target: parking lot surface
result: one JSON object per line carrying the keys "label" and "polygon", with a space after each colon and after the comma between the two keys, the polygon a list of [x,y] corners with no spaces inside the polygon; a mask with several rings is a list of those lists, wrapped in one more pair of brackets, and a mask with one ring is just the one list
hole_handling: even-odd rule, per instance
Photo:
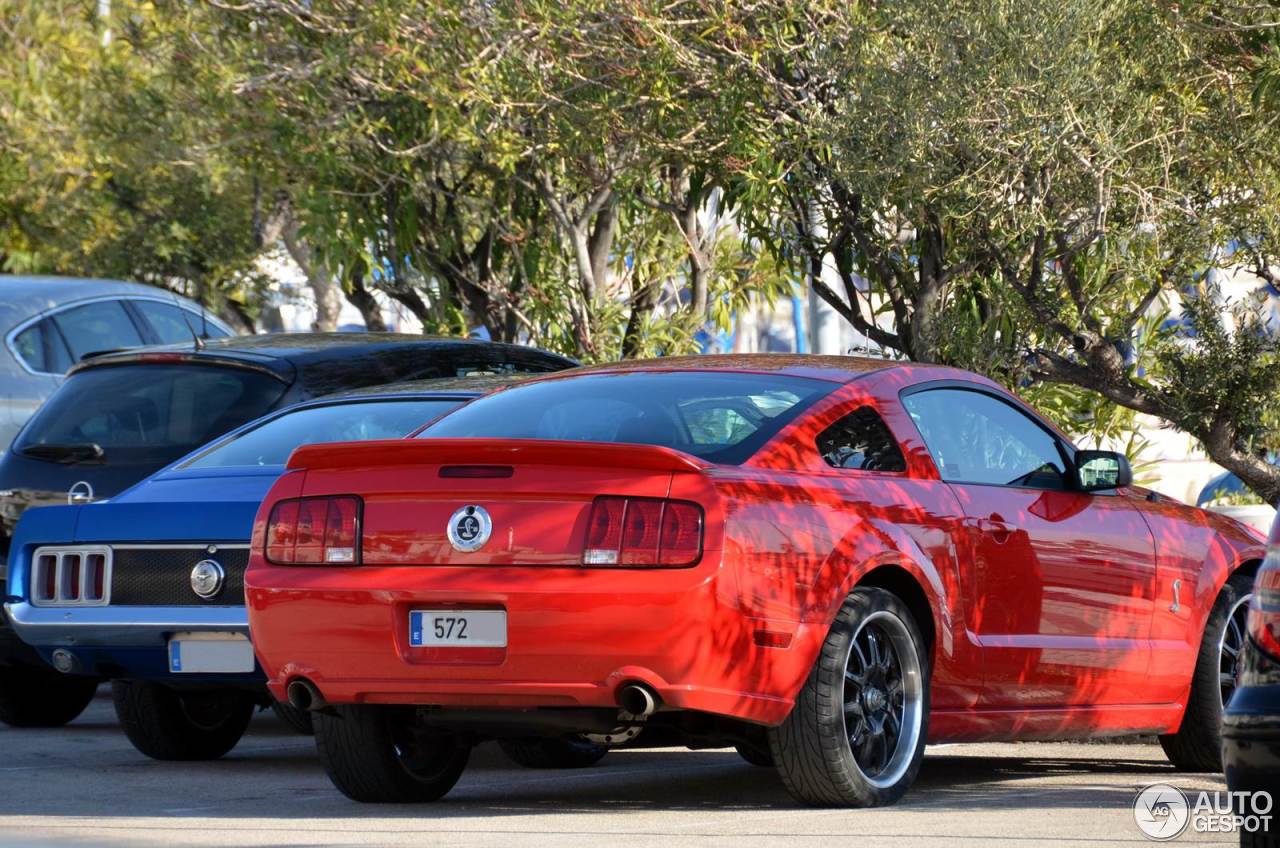
{"label": "parking lot surface", "polygon": [[[1185,790],[1222,789],[1220,776],[1176,774],[1155,745],[1001,744],[931,747],[920,779],[899,806],[872,810],[813,810],[792,803],[773,771],[749,766],[732,751],[641,750],[613,752],[597,767],[576,771],[530,771],[512,765],[492,744],[479,747],[460,783],[441,803],[417,806],[369,806],[350,802],[333,789],[314,754],[313,739],[292,734],[268,712],[260,714],[241,744],[222,761],[190,764],[153,762],[134,751],[118,728],[105,689],[81,718],[63,730],[0,730],[0,842],[10,844],[199,845],[628,846],[858,845],[1071,845],[1150,844],[1135,825],[1131,806],[1137,789],[1163,781]],[[1171,845],[1231,844],[1233,837],[1185,834]]]}

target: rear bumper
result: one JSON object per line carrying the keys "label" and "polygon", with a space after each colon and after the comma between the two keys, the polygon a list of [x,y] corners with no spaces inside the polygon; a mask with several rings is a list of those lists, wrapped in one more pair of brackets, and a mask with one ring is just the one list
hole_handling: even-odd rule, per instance
{"label": "rear bumper", "polygon": [[[258,656],[278,699],[291,679],[310,679],[330,703],[385,703],[475,707],[615,707],[619,688],[627,682],[647,682],[666,705],[774,725],[786,717],[826,632],[819,626],[747,618],[738,610],[732,587],[724,588],[718,568],[632,570],[484,567],[271,567],[254,562],[245,581],[249,618]],[[447,607],[506,610],[508,627],[506,648],[422,648],[409,645],[409,611]],[[762,647],[755,638],[758,631],[787,634],[787,647]]]}
{"label": "rear bumper", "polygon": [[261,671],[248,674],[191,675],[170,673],[168,665],[168,641],[175,632],[210,632],[248,634],[247,614],[243,606],[213,607],[189,606],[167,607],[108,606],[98,607],[38,607],[22,602],[7,605],[6,609],[14,630],[48,663],[55,649],[65,649],[71,653],[77,664],[76,672],[112,678],[169,679],[195,682],[199,680],[232,683],[263,682]]}
{"label": "rear bumper", "polygon": [[1237,691],[1224,715],[1222,732],[1224,769],[1230,791],[1269,791],[1273,796],[1280,795],[1280,684],[1276,685],[1242,687]]}
{"label": "rear bumper", "polygon": [[62,607],[37,607],[25,602],[5,605],[9,618],[14,628],[24,641],[36,647],[164,647],[172,633],[187,631],[231,632],[248,635],[247,615],[244,606],[178,606],[174,607],[142,606]]}

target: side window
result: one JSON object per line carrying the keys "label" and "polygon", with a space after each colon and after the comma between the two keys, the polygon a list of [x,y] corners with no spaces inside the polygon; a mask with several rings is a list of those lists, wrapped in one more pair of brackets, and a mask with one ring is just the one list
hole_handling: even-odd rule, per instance
{"label": "side window", "polygon": [[161,343],[177,343],[191,340],[193,332],[199,334],[200,321],[196,318],[189,326],[186,322],[192,318],[177,306],[148,300],[134,300],[133,304],[153,330]]}
{"label": "side window", "polygon": [[895,439],[882,419],[872,408],[864,406],[845,416],[824,430],[817,438],[816,442],[818,450],[827,464],[837,468],[894,472],[904,471],[906,467],[905,460]]}
{"label": "side window", "polygon": [[132,305],[142,314],[145,320],[155,332],[161,343],[178,343],[191,341],[193,333],[203,338],[219,338],[227,335],[215,325],[203,319],[201,315],[178,305],[150,300],[140,299],[132,301]]}
{"label": "side window", "polygon": [[1016,407],[981,392],[947,388],[923,391],[904,397],[903,403],[923,437],[943,479],[948,481],[1048,489],[1067,488],[1066,466],[1056,439],[1045,429]]}
{"label": "side window", "polygon": [[14,337],[14,351],[27,367],[36,372],[51,374],[62,374],[71,367],[72,361],[65,344],[59,335],[56,327],[46,318],[29,327]]}
{"label": "side window", "polygon": [[72,359],[78,361],[86,354],[142,345],[143,341],[136,327],[120,302],[116,301],[99,301],[57,313],[53,318],[71,350]]}
{"label": "side window", "polygon": [[220,326],[208,321],[203,321],[202,327],[202,319],[200,315],[184,309],[187,317],[191,322],[193,326],[201,328],[200,331],[203,337],[207,339],[227,338],[230,334]]}

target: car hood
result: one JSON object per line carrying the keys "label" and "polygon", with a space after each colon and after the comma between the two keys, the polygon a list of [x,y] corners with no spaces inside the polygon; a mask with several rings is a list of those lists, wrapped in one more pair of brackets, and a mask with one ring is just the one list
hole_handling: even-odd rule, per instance
{"label": "car hood", "polygon": [[249,541],[256,511],[270,487],[283,470],[280,466],[250,469],[221,469],[197,472],[183,471],[164,472],[143,482],[110,501],[86,505],[80,508],[73,542],[155,542],[178,541],[212,542]]}

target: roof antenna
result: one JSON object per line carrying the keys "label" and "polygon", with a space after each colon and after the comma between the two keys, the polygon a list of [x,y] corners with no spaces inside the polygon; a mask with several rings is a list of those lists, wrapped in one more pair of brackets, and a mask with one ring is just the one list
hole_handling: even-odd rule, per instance
{"label": "roof antenna", "polygon": [[[186,310],[182,308],[181,304],[175,292],[170,292],[173,297],[176,306],[183,321],[192,337],[194,351],[202,351],[205,347],[204,342],[200,335],[196,333],[187,317]],[[205,322],[204,307],[201,306],[202,326]]]}

